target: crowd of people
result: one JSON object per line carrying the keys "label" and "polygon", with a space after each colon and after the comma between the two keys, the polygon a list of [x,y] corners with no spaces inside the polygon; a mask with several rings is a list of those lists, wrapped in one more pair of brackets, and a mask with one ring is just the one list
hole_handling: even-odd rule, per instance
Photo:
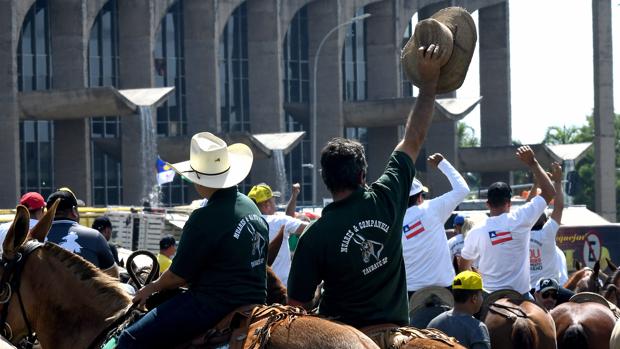
{"label": "crowd of people", "polygon": [[[170,166],[193,184],[204,202],[187,220],[178,244],[173,237],[164,237],[159,244],[160,277],[136,292],[133,301],[142,306],[153,293],[184,287],[188,288],[149,312],[121,333],[116,348],[170,347],[180,339],[189,339],[212,327],[228,313],[243,305],[264,303],[266,296],[266,269],[269,265],[287,287],[289,304],[312,310],[317,289],[320,284],[321,296],[318,314],[361,329],[378,324],[409,325],[408,299],[427,286],[438,286],[451,291],[455,307],[429,321],[428,327],[440,329],[470,348],[490,348],[489,335],[485,325],[475,318],[487,293],[509,288],[549,309],[562,302],[560,282],[566,278],[566,267],[555,244],[555,236],[561,223],[562,209],[562,168],[554,163],[550,175],[545,172],[528,146],[520,147],[515,156],[532,172],[536,183],[526,204],[512,208],[512,189],[504,182],[492,183],[487,192],[488,218],[476,223],[464,215],[453,218],[456,235],[448,241],[445,226],[453,212],[469,193],[469,187],[457,170],[439,153],[427,158],[431,168],[440,170],[450,182],[453,190],[432,199],[425,198],[429,190],[416,177],[415,163],[431,123],[436,95],[442,80],[441,69],[451,52],[433,43],[415,50],[416,76],[419,94],[405,125],[404,135],[389,157],[385,171],[375,182],[366,183],[367,164],[363,146],[356,141],[340,138],[331,139],[320,153],[321,176],[333,199],[322,211],[321,217],[312,223],[294,213],[299,186],[295,184],[285,214],[276,213],[278,193],[265,183],[255,185],[247,195],[238,191],[237,186],[251,171],[253,158],[251,150],[243,144],[228,145],[212,133],[202,132],[192,136],[189,160]],[[37,193],[26,193],[19,202],[30,210],[32,226],[56,200],[60,202],[47,240],[81,256],[112,277],[118,278],[118,254],[109,242],[112,232],[111,222],[105,216],[94,221],[93,229],[79,225],[78,199],[70,189],[62,188],[45,199]],[[292,257],[288,240],[299,235],[299,241]],[[543,213],[553,199],[556,204],[549,218]],[[7,226],[0,226],[0,238],[6,233]]]}

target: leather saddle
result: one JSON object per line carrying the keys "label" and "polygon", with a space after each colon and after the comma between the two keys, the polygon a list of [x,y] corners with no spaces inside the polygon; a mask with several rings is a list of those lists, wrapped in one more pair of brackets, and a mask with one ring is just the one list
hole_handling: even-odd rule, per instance
{"label": "leather saddle", "polygon": [[269,306],[263,305],[248,305],[237,308],[220,321],[216,326],[192,341],[191,345],[195,348],[213,349],[228,345],[230,349],[253,349],[264,348],[269,340],[272,328],[282,322],[287,321],[292,321],[294,318],[307,315],[306,311],[301,308],[276,304]]}
{"label": "leather saddle", "polygon": [[403,327],[393,324],[379,324],[360,328],[360,331],[367,335],[370,338],[382,349],[398,349],[402,347],[410,341],[417,338],[439,341],[452,347],[459,343],[454,337],[450,337],[441,331],[436,329],[418,329],[414,327]]}

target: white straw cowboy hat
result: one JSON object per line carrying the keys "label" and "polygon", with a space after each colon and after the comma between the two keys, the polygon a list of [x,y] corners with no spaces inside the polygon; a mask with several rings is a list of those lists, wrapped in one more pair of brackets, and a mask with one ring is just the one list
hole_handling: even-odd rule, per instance
{"label": "white straw cowboy hat", "polygon": [[437,94],[450,92],[459,88],[464,80],[473,55],[477,39],[477,34],[475,24],[471,16],[465,9],[457,7],[448,7],[437,12],[431,18],[423,20],[417,23],[415,31],[403,49],[401,56],[404,71],[409,79],[414,85],[419,86],[422,81],[418,73],[417,51],[420,46],[428,47],[431,43],[438,44],[442,53],[440,76],[437,87]]}
{"label": "white straw cowboy hat", "polygon": [[234,186],[243,180],[249,174],[253,160],[253,154],[249,147],[244,144],[238,143],[228,146],[223,140],[208,132],[202,132],[194,135],[191,140],[190,153],[190,160],[178,163],[170,164],[172,168],[181,175],[190,181],[205,187],[214,188],[226,188]]}

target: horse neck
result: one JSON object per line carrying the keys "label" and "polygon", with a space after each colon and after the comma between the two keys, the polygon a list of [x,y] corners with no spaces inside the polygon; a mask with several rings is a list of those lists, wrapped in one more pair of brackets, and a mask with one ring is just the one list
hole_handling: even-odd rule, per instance
{"label": "horse neck", "polygon": [[[25,266],[22,278],[22,287],[25,299],[32,299],[33,303],[27,312],[33,328],[43,347],[48,348],[86,348],[95,337],[130,304],[130,298],[104,274],[96,270],[94,277],[86,278],[87,274],[78,275],[73,268],[78,263],[87,263],[82,260],[63,261],[56,256],[52,256],[43,249],[38,249],[35,256],[31,256],[29,261]],[[30,292],[30,296],[25,295]]]}
{"label": "horse neck", "polygon": [[579,281],[583,278],[585,273],[588,269],[582,269],[573,273],[566,282],[563,287],[570,290],[575,290]]}

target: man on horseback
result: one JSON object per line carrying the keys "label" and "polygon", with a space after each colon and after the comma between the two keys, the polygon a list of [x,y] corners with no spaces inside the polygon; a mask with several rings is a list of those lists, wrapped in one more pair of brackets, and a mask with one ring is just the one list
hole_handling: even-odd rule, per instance
{"label": "man on horseback", "polygon": [[[556,253],[556,242],[555,238],[560,226],[564,204],[564,199],[562,187],[562,169],[560,164],[555,161],[552,166],[551,178],[555,187],[554,208],[549,218],[544,211],[532,228],[530,240],[530,279],[531,289],[535,288],[537,281],[544,278],[548,278],[559,279],[561,267]],[[527,200],[530,201],[537,193],[537,183],[534,183]]]}
{"label": "man on horseback", "polygon": [[310,307],[317,285],[324,280],[324,294],[318,313],[357,327],[386,323],[408,325],[406,281],[402,252],[401,235],[403,218],[407,205],[410,187],[415,174],[414,162],[423,143],[431,123],[441,59],[446,53],[434,43],[418,51],[420,74],[424,82],[420,87],[420,92],[415,105],[407,120],[405,135],[389,159],[386,170],[380,178],[369,186],[365,184],[367,164],[362,144],[346,139],[336,138],[328,142],[321,152],[321,175],[335,201],[324,208],[321,218],[308,228],[300,239],[293,259],[289,281],[289,304]]}
{"label": "man on horseback", "polygon": [[[20,198],[19,204],[25,206],[28,210],[30,215],[29,228],[32,229],[43,216],[46,205],[45,199],[37,192],[28,192]],[[0,255],[2,252],[2,245],[5,239],[12,222],[8,222],[6,223],[0,224]]]}
{"label": "man on horseback", "polygon": [[47,207],[50,208],[56,200],[60,200],[49,234],[47,236],[47,241],[52,242],[69,251],[77,254],[93,264],[107,274],[115,278],[119,276],[118,269],[112,253],[108,244],[104,237],[97,230],[83,226],[79,224],[79,215],[78,206],[81,205],[73,192],[66,188],[62,188],[48,196]]}
{"label": "man on horseback", "polygon": [[188,285],[188,291],[175,296],[152,310],[122,333],[118,341],[118,348],[168,348],[189,340],[217,324],[220,319],[239,306],[251,304],[264,304],[266,296],[266,271],[268,227],[255,204],[244,195],[238,192],[237,185],[249,174],[253,158],[251,150],[245,144],[234,144],[228,147],[224,141],[208,132],[193,135],[190,150],[190,160],[172,165],[175,170],[194,184],[201,197],[209,199],[207,204],[193,212],[184,226],[177,252],[169,269],[162,274],[158,280],[142,288],[135,296],[134,303],[143,304],[153,293]]}
{"label": "man on horseback", "polygon": [[508,184],[501,182],[494,183],[489,187],[487,205],[490,211],[490,216],[484,223],[471,230],[465,239],[464,247],[461,252],[460,270],[470,270],[473,261],[479,258],[479,269],[485,282],[485,289],[491,292],[503,289],[513,289],[531,300],[530,287],[529,249],[530,230],[555,195],[555,191],[550,179],[537,161],[533,151],[529,146],[523,146],[518,148],[516,156],[529,167],[541,189],[541,194],[511,213],[511,201],[512,191]]}
{"label": "man on horseback", "polygon": [[447,178],[452,186],[452,190],[434,199],[425,200],[425,188],[418,180],[414,178],[409,197],[409,207],[406,212],[403,223],[402,239],[404,260],[407,277],[407,288],[410,297],[416,291],[429,286],[439,286],[449,288],[454,278],[455,274],[444,225],[454,209],[463,201],[469,192],[469,188],[463,177],[459,173],[441,154],[437,153],[428,157],[427,161],[431,166],[440,170]]}

